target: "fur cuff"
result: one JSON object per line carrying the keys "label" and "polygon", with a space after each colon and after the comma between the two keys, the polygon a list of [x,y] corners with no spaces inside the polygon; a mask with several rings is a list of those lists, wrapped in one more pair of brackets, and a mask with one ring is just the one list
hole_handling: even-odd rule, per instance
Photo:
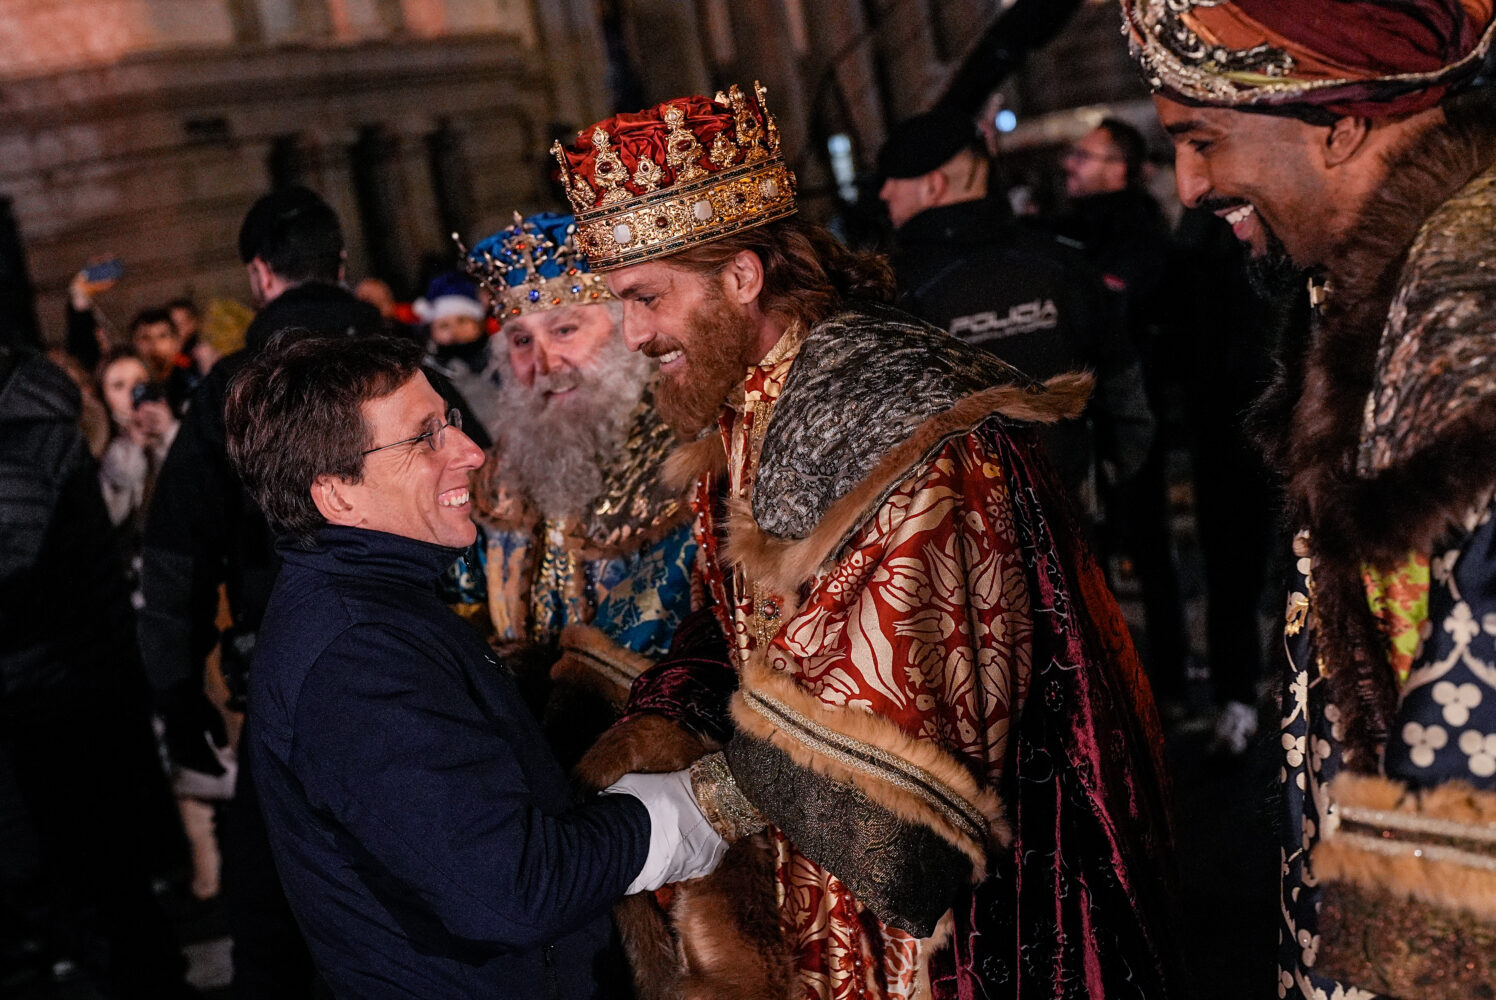
{"label": "fur cuff", "polygon": [[1496,919],[1496,793],[1477,790],[1456,781],[1422,791],[1408,791],[1400,783],[1383,777],[1345,772],[1336,777],[1329,790],[1334,810],[1326,821],[1323,839],[1312,855],[1312,868],[1318,880],[1343,880],[1441,907],[1459,909],[1487,920]]}
{"label": "fur cuff", "polygon": [[734,843],[764,829],[768,823],[738,787],[723,753],[719,752],[705,756],[691,765],[690,774],[692,789],[698,804],[718,835],[729,843]]}
{"label": "fur cuff", "polygon": [[560,637],[561,657],[551,669],[550,676],[553,681],[571,683],[605,698],[621,715],[635,678],[654,665],[651,660],[614,642],[599,629],[583,625],[570,625],[563,630]]}
{"label": "fur cuff", "polygon": [[628,773],[663,773],[682,770],[707,753],[718,748],[660,715],[640,714],[618,723],[602,735],[576,766],[576,778],[589,788],[603,789]]}
{"label": "fur cuff", "polygon": [[800,688],[792,679],[756,661],[743,669],[739,691],[733,698],[731,712],[739,731],[777,747],[797,764],[858,788],[875,804],[903,820],[926,827],[970,858],[974,882],[985,876],[988,849],[1011,844],[1011,832],[1004,817],[1001,799],[992,789],[983,787],[961,763],[936,745],[909,736],[890,721],[858,710],[826,705]]}

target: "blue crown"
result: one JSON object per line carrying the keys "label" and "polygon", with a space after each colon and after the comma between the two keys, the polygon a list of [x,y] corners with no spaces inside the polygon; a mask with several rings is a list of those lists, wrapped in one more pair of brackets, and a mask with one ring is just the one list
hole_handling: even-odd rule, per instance
{"label": "blue crown", "polygon": [[495,316],[502,319],[565,305],[590,304],[613,299],[602,277],[591,272],[586,260],[576,248],[574,216],[542,213],[523,219],[516,211],[514,224],[479,242],[471,251],[464,251],[464,265],[469,274],[485,286],[493,296]]}

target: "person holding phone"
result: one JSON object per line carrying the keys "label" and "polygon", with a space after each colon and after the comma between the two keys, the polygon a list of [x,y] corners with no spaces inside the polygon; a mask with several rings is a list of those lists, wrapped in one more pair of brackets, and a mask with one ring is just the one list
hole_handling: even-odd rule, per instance
{"label": "person holding phone", "polygon": [[106,357],[97,370],[96,387],[110,414],[110,439],[100,463],[100,481],[110,518],[115,525],[128,525],[133,539],[132,556],[138,557],[139,540],[149,499],[159,469],[180,425],[166,401],[162,389],[152,381],[146,365],[131,349],[117,348]]}
{"label": "person holding phone", "polygon": [[87,371],[94,371],[110,346],[109,324],[96,303],[97,296],[111,289],[124,276],[124,264],[118,256],[104,255],[93,259],[73,277],[69,284],[69,292],[66,311],[66,351]]}

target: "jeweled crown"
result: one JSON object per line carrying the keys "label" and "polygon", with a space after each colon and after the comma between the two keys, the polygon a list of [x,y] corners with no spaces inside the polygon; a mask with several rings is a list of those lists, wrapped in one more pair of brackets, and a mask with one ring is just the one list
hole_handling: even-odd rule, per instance
{"label": "jeweled crown", "polygon": [[783,162],[778,125],[765,106],[766,89],[756,81],[751,101],[736,84],[711,100],[698,96],[672,100],[637,114],[616,116],[581,132],[570,149],[557,142],[551,148],[560,166],[560,179],[577,214],[577,245],[596,271],[604,271],[666,255],[795,213],[795,176]]}
{"label": "jeweled crown", "polygon": [[516,211],[514,224],[483,240],[468,252],[458,240],[466,271],[489,291],[493,299],[492,313],[500,320],[566,305],[591,304],[614,299],[601,276],[591,272],[575,241],[577,228],[572,216],[542,213],[524,219]]}

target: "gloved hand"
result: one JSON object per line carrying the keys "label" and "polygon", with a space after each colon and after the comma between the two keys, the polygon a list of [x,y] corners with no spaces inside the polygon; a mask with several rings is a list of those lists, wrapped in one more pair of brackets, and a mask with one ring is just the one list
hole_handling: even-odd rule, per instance
{"label": "gloved hand", "polygon": [[178,784],[185,779],[197,790],[186,794],[204,798],[226,798],[232,794],[235,766],[233,751],[228,748],[228,736],[222,716],[196,682],[187,680],[179,683],[166,693],[160,704],[165,746]]}
{"label": "gloved hand", "polygon": [[696,801],[688,770],[656,774],[628,774],[603,790],[603,794],[629,794],[640,800],[649,812],[650,824],[649,850],[644,866],[626,890],[627,894],[654,890],[671,883],[699,877],[713,871],[729,846],[716,832]]}

